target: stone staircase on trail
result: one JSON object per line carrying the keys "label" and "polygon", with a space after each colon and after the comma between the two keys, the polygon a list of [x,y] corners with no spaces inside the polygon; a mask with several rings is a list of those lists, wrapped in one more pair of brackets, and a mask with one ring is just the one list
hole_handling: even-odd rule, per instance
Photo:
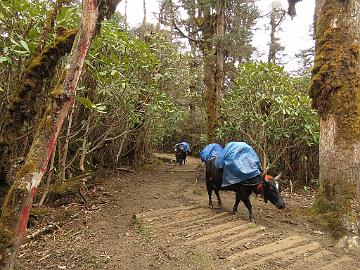
{"label": "stone staircase on trail", "polygon": [[201,250],[213,257],[217,261],[221,261],[219,269],[236,270],[245,269],[250,270],[271,269],[304,270],[308,269],[327,270],[337,269],[348,270],[360,269],[360,264],[352,258],[345,255],[339,255],[322,247],[320,243],[304,236],[294,235],[286,235],[267,227],[250,223],[226,212],[221,212],[199,205],[192,205],[161,209],[137,214],[133,217],[149,227],[152,241],[164,241],[169,244],[164,247],[170,249],[177,246],[180,251]]}

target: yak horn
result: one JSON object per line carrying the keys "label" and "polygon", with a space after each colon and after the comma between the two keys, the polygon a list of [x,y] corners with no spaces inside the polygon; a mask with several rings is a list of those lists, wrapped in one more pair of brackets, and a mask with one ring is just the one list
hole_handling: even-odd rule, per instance
{"label": "yak horn", "polygon": [[269,166],[267,166],[264,170],[261,175],[262,175],[263,178],[266,176],[269,169]]}
{"label": "yak horn", "polygon": [[277,176],[272,179],[276,180],[279,180],[282,174],[282,172],[280,172]]}

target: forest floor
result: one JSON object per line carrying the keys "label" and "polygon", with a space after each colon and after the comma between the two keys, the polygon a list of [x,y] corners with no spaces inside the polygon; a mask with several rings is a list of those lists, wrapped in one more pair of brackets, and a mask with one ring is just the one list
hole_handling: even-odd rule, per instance
{"label": "forest floor", "polygon": [[[312,191],[289,194],[286,190],[282,193],[288,206],[283,210],[279,210],[269,203],[265,204],[261,198],[251,197],[257,224],[249,223],[246,207],[240,203],[238,215],[230,215],[228,211],[233,206],[235,194],[230,192],[221,192],[225,210],[207,208],[208,200],[203,173],[204,169],[198,158],[188,157],[187,164],[182,166],[167,162],[158,162],[135,172],[113,171],[106,176],[100,184],[93,186],[87,190],[86,197],[89,203],[87,207],[79,202],[45,210],[51,214],[36,222],[29,230],[29,234],[55,222],[59,224],[54,231],[24,244],[20,250],[17,269],[25,270],[48,269],[72,269],[76,270],[103,269],[115,270],[120,269],[133,270],[162,269],[166,270],[181,269],[226,269],[230,270],[249,269],[302,269],[332,269],[353,270],[360,269],[360,261],[358,255],[342,248],[336,248],[334,240],[331,235],[309,221],[305,213],[315,197]],[[157,154],[163,160],[173,160],[173,155]]]}

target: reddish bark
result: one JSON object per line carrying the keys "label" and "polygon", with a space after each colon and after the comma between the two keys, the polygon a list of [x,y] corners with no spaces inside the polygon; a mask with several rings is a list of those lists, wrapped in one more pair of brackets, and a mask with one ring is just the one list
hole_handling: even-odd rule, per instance
{"label": "reddish bark", "polygon": [[17,173],[15,181],[4,202],[0,223],[0,269],[14,269],[15,260],[19,246],[25,234],[27,222],[35,193],[40,182],[47,169],[48,162],[52,154],[57,137],[64,121],[72,105],[76,93],[76,89],[83,65],[85,57],[89,49],[92,38],[94,34],[98,19],[97,0],[83,0],[83,12],[80,24],[80,29],[75,40],[63,78],[50,96],[46,111],[39,126],[30,150],[27,156],[25,163]]}

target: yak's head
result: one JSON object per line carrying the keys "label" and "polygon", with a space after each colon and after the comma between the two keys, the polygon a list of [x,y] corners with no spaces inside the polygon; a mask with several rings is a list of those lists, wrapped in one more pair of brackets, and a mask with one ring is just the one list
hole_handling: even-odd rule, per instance
{"label": "yak's head", "polygon": [[267,175],[264,177],[263,184],[263,194],[265,203],[267,203],[267,201],[269,201],[273,204],[279,209],[281,209],[285,208],[285,204],[283,199],[280,193],[280,187],[278,182],[277,181],[280,177],[280,175],[277,176],[273,178],[272,176]]}
{"label": "yak's head", "polygon": [[175,152],[185,152],[184,146],[181,144],[177,145],[175,148]]}

